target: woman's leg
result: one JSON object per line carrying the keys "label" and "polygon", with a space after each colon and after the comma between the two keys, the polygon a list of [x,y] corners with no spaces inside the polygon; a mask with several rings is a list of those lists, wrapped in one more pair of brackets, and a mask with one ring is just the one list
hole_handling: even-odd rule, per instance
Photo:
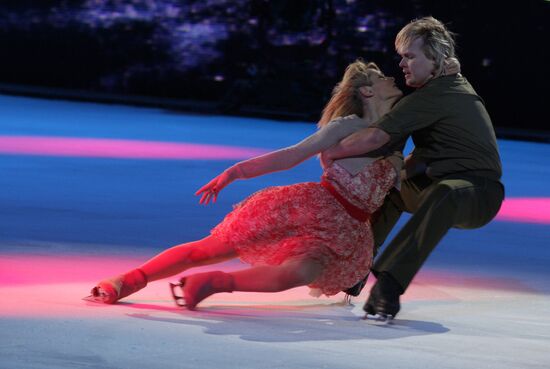
{"label": "woman's leg", "polygon": [[150,282],[172,276],[182,272],[187,269],[194,267],[212,264],[222,262],[233,258],[237,256],[235,250],[230,246],[222,243],[212,236],[209,236],[201,240],[178,245],[168,249],[149,260],[138,268],[147,276],[148,283]]}
{"label": "woman's leg", "polygon": [[297,287],[307,285],[314,281],[322,272],[324,268],[321,263],[311,259],[299,259],[289,260],[280,265],[274,266],[256,266],[243,270],[227,273],[232,276],[234,283],[234,291],[263,292],[278,292]]}
{"label": "woman's leg", "polygon": [[138,268],[131,270],[126,273],[101,281],[91,291],[94,300],[97,301],[111,304],[140,290],[146,286],[148,282],[168,277],[179,273],[189,268],[204,265],[221,262],[232,258],[236,256],[235,250],[231,247],[220,242],[211,235],[201,240],[175,246],[157,255]]}
{"label": "woman's leg", "polygon": [[323,271],[323,265],[317,261],[310,259],[304,258],[290,260],[278,266],[258,266],[239,271],[227,273],[218,271],[195,274],[185,278],[183,287],[185,303],[188,309],[193,310],[198,303],[214,293],[239,291],[258,292],[277,292],[309,284],[315,280]]}

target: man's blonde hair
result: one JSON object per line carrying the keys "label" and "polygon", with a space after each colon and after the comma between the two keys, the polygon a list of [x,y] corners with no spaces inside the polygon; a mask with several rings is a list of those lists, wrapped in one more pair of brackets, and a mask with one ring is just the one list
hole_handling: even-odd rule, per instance
{"label": "man's blonde hair", "polygon": [[433,60],[435,65],[434,75],[437,77],[444,74],[444,64],[446,58],[456,58],[455,51],[455,34],[448,30],[446,26],[440,21],[430,16],[414,20],[401,29],[395,40],[395,49],[399,52],[411,44],[415,40],[420,37],[423,41],[422,49],[427,58]]}
{"label": "man's blonde hair", "polygon": [[359,59],[347,66],[341,81],[337,84],[333,90],[331,98],[323,110],[322,116],[318,124],[318,128],[327,124],[332,120],[338,117],[342,117],[355,114],[361,118],[363,114],[363,105],[360,93],[359,88],[365,86],[372,86],[372,80],[369,71],[380,71],[379,67],[374,62],[367,63]]}

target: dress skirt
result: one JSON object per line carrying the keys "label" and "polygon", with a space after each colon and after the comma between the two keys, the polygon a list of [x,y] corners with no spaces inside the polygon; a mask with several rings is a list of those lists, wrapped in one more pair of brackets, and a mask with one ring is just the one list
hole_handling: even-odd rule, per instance
{"label": "dress skirt", "polygon": [[[241,260],[252,265],[278,265],[290,259],[311,258],[321,263],[324,267],[323,273],[308,286],[328,296],[333,295],[354,285],[368,274],[372,261],[374,239],[369,221],[361,222],[352,217],[330,192],[318,183],[307,182],[292,185],[270,187],[257,192],[235,206],[233,211],[228,214],[221,223],[212,230],[211,234],[220,241],[230,245],[235,249]],[[379,181],[384,176],[384,183],[392,184],[395,180],[395,173],[385,165],[373,165],[370,171],[378,169],[381,175],[367,176],[373,180]],[[374,201],[381,204],[384,198]]]}

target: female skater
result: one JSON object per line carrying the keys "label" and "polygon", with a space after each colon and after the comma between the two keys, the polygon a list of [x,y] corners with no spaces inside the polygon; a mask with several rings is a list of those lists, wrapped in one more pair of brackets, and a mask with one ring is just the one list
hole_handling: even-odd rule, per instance
{"label": "female skater", "polygon": [[[400,152],[384,157],[358,157],[341,159],[324,168],[320,183],[308,182],[285,186],[269,187],[250,196],[239,204],[211,231],[211,235],[201,240],[175,246],[154,257],[138,268],[121,275],[102,281],[92,289],[92,300],[111,304],[143,288],[150,282],[175,275],[193,267],[216,263],[237,257],[250,264],[251,268],[229,273],[218,271],[195,274],[182,279],[184,306],[193,311],[200,301],[215,293],[236,291],[275,292],[306,285],[328,296],[333,295],[354,285],[368,273],[372,261],[373,239],[369,217],[382,203],[388,191],[397,184],[402,163]],[[197,191],[196,195],[201,195],[200,203],[205,204],[215,201],[220,191],[234,180],[250,178],[291,168],[330,147],[357,130],[364,128],[389,111],[394,103],[403,95],[395,85],[393,78],[385,77],[376,64],[358,60],[348,66],[341,82],[337,84],[330,100],[323,111],[317,132],[295,145],[238,163],[229,168]],[[356,114],[361,120],[344,118]]]}

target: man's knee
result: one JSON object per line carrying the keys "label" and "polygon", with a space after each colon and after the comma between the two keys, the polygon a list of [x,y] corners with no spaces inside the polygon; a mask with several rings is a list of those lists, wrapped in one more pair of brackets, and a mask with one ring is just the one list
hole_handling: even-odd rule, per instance
{"label": "man's knee", "polygon": [[457,193],[457,189],[453,186],[443,181],[433,185],[429,192],[424,199],[423,202],[429,202],[433,204],[440,204],[450,202],[452,202],[456,200]]}
{"label": "man's knee", "polygon": [[480,227],[486,223],[484,213],[486,212],[484,208],[482,199],[483,193],[482,188],[466,180],[444,180],[434,185],[431,193],[424,200],[428,202],[428,206],[436,207],[438,215],[448,217],[452,222],[452,226],[458,228],[476,228]]}
{"label": "man's knee", "polygon": [[460,212],[459,209],[462,206],[459,194],[459,190],[455,187],[443,181],[435,184],[428,190],[418,208],[414,213],[416,217],[420,217],[423,219],[430,219],[439,223],[443,222],[449,226],[447,227],[453,227],[457,220]]}

